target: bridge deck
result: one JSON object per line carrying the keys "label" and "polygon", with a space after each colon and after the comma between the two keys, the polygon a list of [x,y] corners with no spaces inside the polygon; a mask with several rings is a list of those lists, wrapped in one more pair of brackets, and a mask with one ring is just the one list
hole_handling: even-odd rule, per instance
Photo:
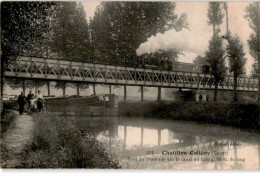
{"label": "bridge deck", "polygon": [[[208,74],[187,72],[175,71],[163,71],[148,69],[126,67],[122,67],[107,65],[93,64],[53,59],[19,56],[14,62],[9,64],[5,72],[5,77],[11,77],[31,79],[40,79],[57,81],[58,80],[74,82],[99,83],[104,84],[127,85],[152,86],[157,87],[181,88],[198,89],[214,89],[214,80],[213,76]],[[245,91],[258,91],[258,83],[257,79],[242,77],[238,77],[238,90]],[[225,80],[219,84],[219,89],[226,90],[233,90],[233,76],[227,76]]]}

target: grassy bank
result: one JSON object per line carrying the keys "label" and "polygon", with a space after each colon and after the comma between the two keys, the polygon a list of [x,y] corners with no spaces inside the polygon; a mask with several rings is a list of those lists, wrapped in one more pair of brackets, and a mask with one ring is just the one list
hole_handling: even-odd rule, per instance
{"label": "grassy bank", "polygon": [[260,130],[259,123],[259,110],[257,105],[253,104],[227,103],[207,102],[203,103],[193,102],[176,102],[172,103],[156,102],[121,102],[119,105],[119,115],[123,116],[140,117],[150,117],[164,119],[182,120],[218,124],[230,126],[247,129],[259,131]]}
{"label": "grassy bank", "polygon": [[22,156],[22,163],[20,167],[25,168],[121,168],[117,160],[112,158],[100,143],[95,139],[89,135],[82,135],[69,121],[62,117],[50,115],[52,114],[45,112],[43,113],[37,113],[33,115],[35,123],[35,130],[34,134],[33,141],[23,153]]}
{"label": "grassy bank", "polygon": [[6,132],[8,128],[13,121],[16,116],[16,115],[13,111],[5,109],[4,109],[1,115],[1,137],[5,131]]}

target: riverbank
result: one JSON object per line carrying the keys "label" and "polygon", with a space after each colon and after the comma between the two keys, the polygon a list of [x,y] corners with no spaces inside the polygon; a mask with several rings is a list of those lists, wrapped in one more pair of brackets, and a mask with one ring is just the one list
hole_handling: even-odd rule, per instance
{"label": "riverbank", "polygon": [[17,114],[13,111],[12,110],[8,110],[4,109],[1,115],[1,136],[5,133],[10,126],[14,120],[16,116],[18,116],[18,114]]}
{"label": "riverbank", "polygon": [[34,124],[32,119],[31,116],[25,114],[23,115],[19,115],[17,111],[13,111],[7,110],[7,112],[11,111],[11,115],[12,119],[6,130],[2,135],[1,133],[1,167],[4,168],[15,168],[19,167],[20,164],[22,159],[21,156],[22,151],[24,150],[27,145],[31,142],[33,134],[34,128]]}
{"label": "riverbank", "polygon": [[85,133],[83,134],[66,119],[60,116],[55,116],[50,113],[46,112],[42,112],[33,114],[33,118],[35,125],[35,129],[32,141],[23,152],[21,165],[18,167],[23,168],[121,168],[117,160],[112,158],[109,154],[104,148],[94,137],[90,135]]}
{"label": "riverbank", "polygon": [[228,103],[208,102],[158,102],[131,102],[123,101],[119,103],[119,116],[138,117],[148,117],[162,119],[182,120],[187,121],[194,121],[203,123],[207,123],[216,124],[235,127],[254,131],[259,132],[260,128],[259,121],[259,107],[255,104]]}

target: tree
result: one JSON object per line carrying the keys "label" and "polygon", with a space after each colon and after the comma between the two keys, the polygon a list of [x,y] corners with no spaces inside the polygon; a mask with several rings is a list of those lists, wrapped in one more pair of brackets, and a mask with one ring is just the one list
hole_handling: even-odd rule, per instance
{"label": "tree", "polygon": [[46,82],[45,81],[37,80],[27,80],[26,85],[26,86],[30,88],[34,88],[35,90],[35,95],[37,95],[37,93],[38,89],[46,84]]}
{"label": "tree", "polygon": [[40,38],[44,35],[45,31],[42,29],[46,29],[47,24],[49,15],[55,6],[55,2],[1,2],[1,14],[5,14],[1,16],[1,76],[1,98],[3,94],[3,87],[4,83],[3,80],[4,74],[4,70],[8,63],[12,61],[10,56],[17,56],[23,54],[25,50],[29,50],[29,49],[33,48],[35,39]]}
{"label": "tree", "polygon": [[214,94],[214,101],[217,101],[217,97],[218,87],[219,83],[224,80],[226,73],[227,67],[226,69],[225,62],[225,56],[224,58],[225,51],[222,47],[222,38],[216,34],[212,38],[209,42],[209,48],[207,52],[206,50],[206,57],[208,58],[207,61],[211,67],[211,69],[210,73],[214,78],[215,89]]}
{"label": "tree", "polygon": [[136,50],[141,43],[145,42],[147,38],[159,32],[164,32],[167,30],[172,29],[181,30],[182,28],[187,26],[185,15],[181,15],[180,17],[174,13],[175,3],[169,2],[110,2],[106,1],[101,3],[91,21],[90,25],[92,36],[94,52],[94,58],[100,63],[128,66],[133,66],[137,65],[138,59],[136,55]]}
{"label": "tree", "polygon": [[10,86],[12,89],[17,89],[22,88],[23,92],[27,91],[26,90],[27,80],[23,79],[19,79],[15,78],[11,79],[9,78],[5,78],[4,83],[5,81],[5,84]]}
{"label": "tree", "polygon": [[66,93],[66,87],[68,83],[66,82],[61,81],[59,82],[55,82],[57,83],[53,86],[57,89],[60,89],[61,88],[63,92],[63,97],[65,97]]}
{"label": "tree", "polygon": [[[249,22],[249,26],[252,30],[253,31],[250,36],[248,40],[248,44],[250,49],[250,53],[252,57],[256,60],[258,68],[258,84],[259,86],[257,87],[260,87],[260,72],[259,74],[260,66],[260,3],[258,2],[253,2],[255,3],[251,3],[246,9],[246,13],[245,17],[248,21]],[[258,101],[260,107],[260,88],[258,88]]]}
{"label": "tree", "polygon": [[90,58],[90,46],[89,33],[88,24],[86,18],[86,14],[83,7],[81,3],[73,2],[59,2],[51,21],[50,28],[50,39],[49,43],[51,47],[50,50],[58,56],[56,57],[66,60],[72,60],[88,62]]}
{"label": "tree", "polygon": [[227,37],[229,33],[229,26],[228,13],[228,7],[227,2],[223,2],[226,16],[226,33]]}
{"label": "tree", "polygon": [[258,78],[258,74],[257,76],[258,70],[258,63],[256,62],[254,62],[252,66],[251,73],[250,72],[250,77],[254,78]]}
{"label": "tree", "polygon": [[[213,26],[213,36],[219,31],[216,31],[216,25],[220,25],[222,22],[224,15],[222,11],[221,4],[221,2],[209,2],[208,14],[207,15],[209,19],[208,24]],[[219,28],[218,30],[220,30]]]}
{"label": "tree", "polygon": [[207,58],[206,56],[202,57],[204,56],[198,55],[193,61],[194,64],[208,65]]}
{"label": "tree", "polygon": [[76,88],[78,98],[80,95],[80,89],[85,89],[89,87],[89,85],[85,83],[74,83],[70,85],[74,88]]}
{"label": "tree", "polygon": [[[89,62],[91,58],[90,51],[91,48],[89,36],[89,31],[88,24],[86,18],[86,14],[83,7],[81,3],[73,2],[59,2],[51,21],[50,28],[50,32],[51,34],[49,43],[51,47],[50,51],[56,55],[56,57],[60,58],[64,60],[71,60],[76,61]],[[66,93],[66,86],[69,85],[65,82],[58,82],[55,84],[55,88],[62,88],[63,92],[64,97]],[[77,88],[79,94],[79,85]]]}
{"label": "tree", "polygon": [[237,101],[237,80],[238,76],[245,73],[245,65],[246,61],[245,54],[243,47],[243,45],[240,40],[238,36],[237,35],[235,36],[229,36],[228,40],[227,53],[229,60],[230,73],[231,72],[232,72],[234,76],[234,101]]}

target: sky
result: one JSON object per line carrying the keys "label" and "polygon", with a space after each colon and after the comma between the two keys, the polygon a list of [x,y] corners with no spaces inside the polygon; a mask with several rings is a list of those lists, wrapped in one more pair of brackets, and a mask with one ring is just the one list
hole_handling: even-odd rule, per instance
{"label": "sky", "polygon": [[[187,21],[189,24],[189,30],[183,30],[177,33],[173,30],[166,31],[165,33],[161,34],[160,33],[155,36],[151,36],[146,43],[143,43],[143,48],[139,48],[140,50],[144,50],[147,52],[151,52],[157,49],[182,49],[185,55],[180,55],[178,60],[184,62],[191,63],[196,56],[200,55],[204,56],[206,51],[208,47],[208,42],[212,35],[212,26],[209,26],[207,22],[208,20],[207,16],[208,2],[176,2],[176,7],[175,12],[179,15],[183,13],[187,13]],[[244,18],[245,12],[245,8],[248,6],[249,2],[228,2],[229,24],[229,29],[232,34],[237,34],[240,38],[244,46],[244,49],[246,53],[247,62],[246,65],[246,73],[250,74],[251,69],[251,65],[254,63],[254,59],[250,56],[247,41],[251,32],[251,30],[248,25],[248,21]],[[93,16],[96,8],[100,3],[99,1],[84,1],[82,3],[87,14],[88,18]],[[226,30],[226,21],[224,16],[222,25],[220,26],[221,34],[225,34]],[[224,41],[224,46],[228,45]]]}

